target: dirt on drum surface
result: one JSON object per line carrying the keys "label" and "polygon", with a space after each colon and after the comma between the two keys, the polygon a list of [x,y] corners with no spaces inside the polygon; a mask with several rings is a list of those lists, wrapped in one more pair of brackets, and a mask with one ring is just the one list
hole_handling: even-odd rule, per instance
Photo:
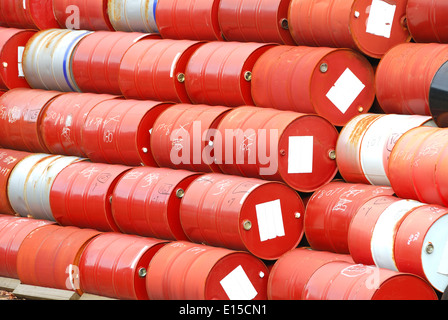
{"label": "dirt on drum surface", "polygon": [[12,294],[12,293],[5,291],[0,290],[0,300],[22,300],[24,299],[20,299]]}

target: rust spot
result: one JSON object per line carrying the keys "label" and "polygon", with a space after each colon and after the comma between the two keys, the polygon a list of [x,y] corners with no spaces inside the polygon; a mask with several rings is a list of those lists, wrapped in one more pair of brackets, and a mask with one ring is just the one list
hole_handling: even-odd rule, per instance
{"label": "rust spot", "polygon": [[368,115],[362,118],[355,126],[351,132],[347,140],[347,144],[348,143],[355,145],[359,144],[360,140],[363,136],[365,132],[372,122],[378,118],[382,116],[383,115],[371,114],[373,115]]}

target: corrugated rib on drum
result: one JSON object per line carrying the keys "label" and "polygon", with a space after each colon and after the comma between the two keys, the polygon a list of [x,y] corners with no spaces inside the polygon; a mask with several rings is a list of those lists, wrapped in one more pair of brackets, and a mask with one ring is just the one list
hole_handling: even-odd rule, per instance
{"label": "corrugated rib on drum", "polygon": [[158,5],[158,0],[108,0],[108,15],[114,30],[119,31],[132,32],[155,33],[159,32],[155,17],[156,13],[156,8]]}
{"label": "corrugated rib on drum", "polygon": [[53,28],[60,28],[53,14],[52,5],[52,0],[25,0],[21,1],[13,0],[1,0],[0,5],[2,8],[2,15],[4,20],[9,27],[14,27],[24,29],[32,29],[43,30]]}
{"label": "corrugated rib on drum", "polygon": [[419,43],[424,42],[428,43],[431,42],[448,43],[448,24],[446,20],[446,17],[448,13],[448,4],[444,1],[420,0],[407,0],[407,25],[414,40]]}

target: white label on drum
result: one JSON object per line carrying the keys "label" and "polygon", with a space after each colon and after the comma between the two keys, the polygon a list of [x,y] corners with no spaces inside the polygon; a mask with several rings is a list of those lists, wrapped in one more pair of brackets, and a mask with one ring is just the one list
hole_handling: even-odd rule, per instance
{"label": "white label on drum", "polygon": [[25,77],[23,69],[23,65],[22,60],[23,62],[23,56],[25,47],[21,46],[19,46],[18,49],[18,76],[22,78]]}
{"label": "white label on drum", "polygon": [[327,98],[341,111],[341,113],[345,114],[349,108],[360,94],[364,90],[365,86],[355,74],[348,68],[342,73],[342,74],[327,94]]}
{"label": "white label on drum", "polygon": [[366,32],[374,35],[381,36],[386,38],[390,38],[392,26],[396,9],[396,5],[388,4],[387,2],[380,0],[373,0],[370,10],[369,17],[367,23],[367,27]]}
{"label": "white label on drum", "polygon": [[251,300],[255,298],[258,294],[256,290],[245,272],[242,266],[238,266],[237,268],[220,281],[220,283],[230,300]]}
{"label": "white label on drum", "polygon": [[280,199],[273,201],[257,205],[256,206],[256,211],[260,237],[260,241],[262,242],[285,236],[285,233]]}
{"label": "white label on drum", "polygon": [[288,174],[295,174],[312,173],[313,171],[314,136],[294,136],[289,138],[288,166]]}

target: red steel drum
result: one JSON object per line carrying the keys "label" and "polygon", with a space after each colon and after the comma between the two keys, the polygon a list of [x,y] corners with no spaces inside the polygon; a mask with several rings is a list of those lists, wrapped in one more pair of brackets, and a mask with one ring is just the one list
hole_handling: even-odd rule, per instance
{"label": "red steel drum", "polygon": [[290,45],[294,45],[295,43],[289,31],[288,20],[288,11],[290,0],[220,0],[219,4],[218,17],[220,27],[224,38],[228,41],[254,42],[275,43]]}
{"label": "red steel drum", "polygon": [[448,285],[446,256],[448,239],[445,231],[447,227],[448,219],[448,208],[437,205],[424,205],[411,212],[402,223],[397,231],[394,252],[398,269],[403,272],[409,272],[425,278],[434,288],[440,292],[444,292]]}
{"label": "red steel drum", "polygon": [[153,166],[157,166],[151,154],[150,139],[153,125],[159,114],[172,104],[153,101],[123,100],[112,100],[104,101],[96,105],[90,112],[85,122],[82,132],[82,146],[88,158],[94,162],[101,162],[134,166],[144,165]]}
{"label": "red steel drum", "polygon": [[105,232],[110,231],[120,232],[116,224],[112,215],[111,200],[112,195],[119,178],[132,168],[119,165],[111,165],[98,163],[80,162],[69,166],[62,170],[55,179],[50,191],[50,203],[54,218],[60,225],[67,226],[73,226],[83,228],[89,228]]}
{"label": "red steel drum", "polygon": [[78,275],[71,273],[77,271],[81,254],[87,244],[101,233],[95,230],[83,229],[72,227],[64,227],[56,225],[49,225],[37,229],[31,232],[23,241],[17,255],[17,272],[21,283],[35,286],[64,290],[77,291],[80,295]]}
{"label": "red steel drum", "polygon": [[19,162],[25,158],[31,155],[30,153],[0,148],[0,214],[5,215],[16,215],[16,213],[11,206],[7,192],[8,182],[12,171]]}
{"label": "red steel drum", "polygon": [[435,167],[435,185],[442,202],[441,205],[448,207],[448,184],[446,179],[448,172],[447,173],[448,167],[448,148],[445,147],[444,149],[440,151],[440,154]]}
{"label": "red steel drum", "polygon": [[336,176],[338,169],[336,165],[335,156],[336,145],[339,134],[335,127],[327,120],[317,115],[304,114],[267,108],[248,107],[244,106],[235,109],[226,114],[218,126],[221,139],[220,144],[215,138],[215,155],[218,164],[223,173],[234,175],[284,182],[296,190],[302,192],[313,192],[330,181]]}
{"label": "red steel drum", "polygon": [[206,43],[196,50],[188,62],[185,75],[185,84],[188,95],[194,104],[222,105],[224,106],[233,107],[244,105],[254,105],[251,92],[251,87],[252,71],[255,64],[262,54],[275,45],[270,44],[266,44],[246,42],[223,42],[216,41]]}
{"label": "red steel drum", "polygon": [[121,232],[143,236],[169,240],[188,240],[181,225],[180,216],[180,204],[186,190],[191,183],[200,176],[200,174],[181,170],[175,170],[164,168],[155,168],[146,167],[142,168],[135,168],[129,171],[120,178],[114,189],[112,197],[112,210],[113,218]]}
{"label": "red steel drum", "polygon": [[1,0],[0,5],[4,22],[10,27],[24,29],[34,29],[41,30],[55,28],[60,28],[53,13],[52,4],[52,0],[25,0],[21,1],[13,0]]}
{"label": "red steel drum", "polygon": [[153,257],[167,242],[162,240],[141,237],[133,235],[126,235],[118,233],[103,233],[94,239],[88,244],[83,252],[79,263],[80,277],[80,287],[83,292],[93,294],[124,300],[148,300],[148,295],[146,288],[146,277],[148,265]]}
{"label": "red steel drum", "polygon": [[439,69],[448,59],[448,44],[429,43],[427,44],[417,43],[399,44],[390,50],[381,60],[378,66],[376,76],[376,92],[378,101],[382,109],[387,113],[410,114],[431,115],[429,104],[429,94],[432,80]]}
{"label": "red steel drum", "polygon": [[423,42],[428,43],[433,42],[444,43],[448,43],[448,22],[446,18],[448,14],[448,3],[444,1],[422,0],[407,0],[407,26],[414,40],[419,43]]}
{"label": "red steel drum", "polygon": [[333,252],[343,254],[349,254],[348,237],[349,228],[353,217],[361,206],[366,202],[374,198],[387,195],[390,196],[394,195],[393,189],[386,186],[383,187],[364,184],[347,183],[342,181],[334,181],[324,186],[316,191],[309,200],[307,204],[304,222],[304,227],[306,238],[311,248],[317,250]]}
{"label": "red steel drum", "polygon": [[324,47],[335,47],[355,49],[370,57],[379,59],[391,48],[399,44],[408,42],[411,38],[406,26],[406,1],[398,0],[326,0],[317,2],[313,0],[291,0],[288,18],[291,34],[298,45],[304,45]]}
{"label": "red steel drum", "polygon": [[409,273],[403,273],[381,268],[359,264],[351,264],[347,262],[339,261],[335,261],[326,264],[319,268],[310,278],[304,290],[304,300],[438,300],[436,293],[429,283],[420,277]]}
{"label": "red steel drum", "polygon": [[239,250],[247,251],[264,260],[276,260],[283,254],[297,247],[303,236],[303,219],[305,210],[302,199],[294,190],[279,182],[267,182],[262,180],[217,174],[207,174],[193,181],[186,190],[180,206],[180,216],[181,224],[189,240],[193,242]]}
{"label": "red steel drum", "polygon": [[202,105],[176,104],[164,111],[156,120],[151,138],[151,145],[153,156],[159,167],[167,167],[175,169],[181,169],[198,172],[216,172],[221,173],[219,166],[215,163],[214,154],[214,144],[213,139],[216,134],[217,127],[221,120],[231,109],[226,107]]}
{"label": "red steel drum", "polygon": [[153,300],[267,300],[266,287],[269,276],[269,270],[263,262],[247,252],[242,252],[186,242],[173,242],[160,249],[149,264],[146,280],[146,286],[149,298]]}
{"label": "red steel drum", "polygon": [[23,151],[34,152],[49,152],[44,143],[41,134],[40,129],[42,118],[42,114],[48,104],[54,99],[63,93],[59,92],[25,88],[17,88],[8,91],[0,97],[0,132],[3,132],[0,136],[0,145],[6,148]]}
{"label": "red steel drum", "polygon": [[220,0],[193,0],[189,1],[179,0],[158,0],[156,10],[155,18],[159,32],[163,38],[174,39],[207,40],[223,40],[222,33],[219,24],[218,15],[218,11]]}
{"label": "red steel drum", "polygon": [[61,28],[74,29],[78,29],[96,31],[103,30],[110,31],[114,30],[112,26],[107,12],[108,4],[108,0],[91,1],[87,0],[52,0],[53,12],[58,23]]}
{"label": "red steel drum", "polygon": [[106,94],[80,93],[70,92],[57,97],[49,103],[43,112],[40,130],[45,147],[53,154],[67,155],[83,157],[87,157],[82,147],[82,129],[89,113],[97,104],[103,101],[115,99],[120,97]]}
{"label": "red steel drum", "polygon": [[120,89],[123,95],[127,98],[188,103],[191,102],[185,87],[185,72],[188,61],[196,50],[205,43],[201,42],[188,40],[174,40],[165,39],[161,40],[148,40],[142,41],[132,46],[125,54],[120,65],[119,80]]}
{"label": "red steel drum", "polygon": [[344,254],[339,254],[326,251],[318,251],[302,247],[291,251],[285,254],[279,258],[272,268],[270,274],[267,287],[269,300],[303,300],[303,291],[308,281],[315,271],[325,264],[335,261],[344,261],[350,263],[354,263],[350,255]]}
{"label": "red steel drum", "polygon": [[117,32],[97,31],[82,39],[74,51],[72,61],[72,68],[74,80],[79,88],[81,92],[105,93],[121,95],[121,91],[119,85],[119,73],[120,67],[123,57],[127,50],[135,44],[143,39],[155,39],[161,36],[154,34],[148,34],[133,32]]}
{"label": "red steel drum", "polygon": [[21,245],[30,232],[38,228],[52,224],[54,223],[46,220],[39,220],[23,218],[9,217],[0,217],[0,276],[10,278],[19,279],[17,271],[17,256]]}
{"label": "red steel drum", "polygon": [[0,61],[2,61],[0,68],[0,90],[7,90],[20,87],[24,88],[28,88],[30,87],[25,78],[22,61],[24,51],[28,40],[37,32],[32,30],[25,30],[10,28],[0,28]]}

